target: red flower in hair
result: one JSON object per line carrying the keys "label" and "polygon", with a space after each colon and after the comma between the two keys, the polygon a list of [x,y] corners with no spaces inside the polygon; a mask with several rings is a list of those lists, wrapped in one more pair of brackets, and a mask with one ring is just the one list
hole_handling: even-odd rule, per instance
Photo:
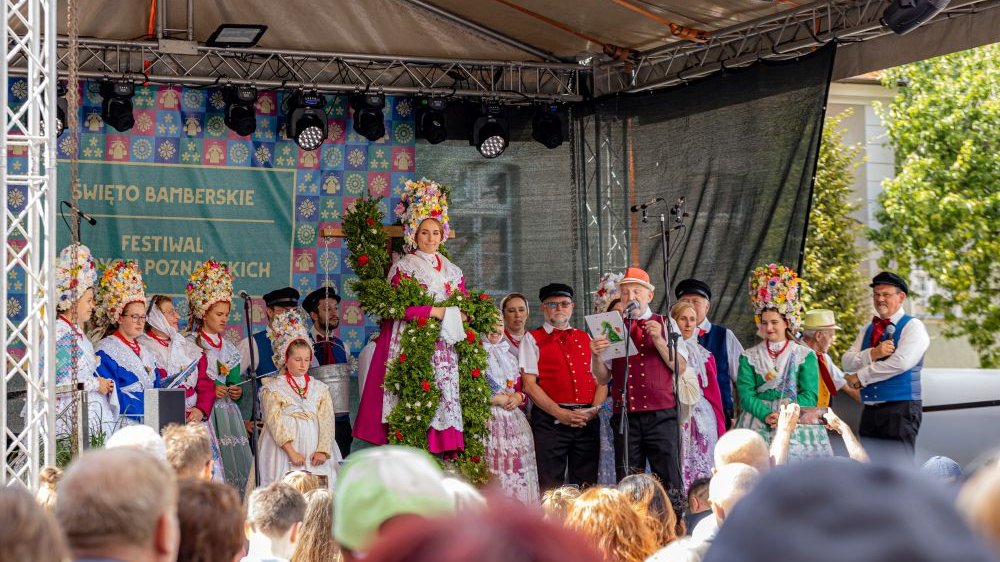
{"label": "red flower in hair", "polygon": [[417,323],[418,327],[422,327],[426,326],[428,321],[427,317],[421,317],[417,319]]}
{"label": "red flower in hair", "polygon": [[478,378],[480,375],[481,374],[479,369],[477,368],[473,368],[470,374],[474,378]]}
{"label": "red flower in hair", "polygon": [[362,255],[357,258],[358,265],[361,267],[365,267],[369,262],[369,257],[366,255]]}
{"label": "red flower in hair", "polygon": [[406,360],[407,356],[405,353],[401,353],[398,357],[399,364],[400,363],[404,363]]}
{"label": "red flower in hair", "polygon": [[421,381],[421,387],[423,391],[428,392],[430,391],[430,383],[427,381]]}
{"label": "red flower in hair", "polygon": [[466,330],[466,339],[469,344],[475,343],[476,339],[476,333],[470,330]]}

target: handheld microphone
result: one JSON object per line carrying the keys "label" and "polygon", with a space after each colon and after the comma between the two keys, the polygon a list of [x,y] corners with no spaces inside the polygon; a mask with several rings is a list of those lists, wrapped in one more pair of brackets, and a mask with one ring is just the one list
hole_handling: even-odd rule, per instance
{"label": "handheld microphone", "polygon": [[69,201],[61,200],[61,204],[66,206],[81,218],[87,222],[92,225],[96,225],[97,221],[92,217],[88,215],[83,212]]}
{"label": "handheld microphone", "polygon": [[881,341],[891,340],[894,334],[896,328],[894,324],[890,324],[886,327],[882,336]]}
{"label": "handheld microphone", "polygon": [[639,205],[634,205],[630,207],[630,211],[634,213],[654,206],[659,203],[665,200],[661,197],[656,197],[644,203]]}
{"label": "handheld microphone", "polygon": [[245,300],[250,300],[251,296],[245,290],[241,290],[237,293],[239,297]]}

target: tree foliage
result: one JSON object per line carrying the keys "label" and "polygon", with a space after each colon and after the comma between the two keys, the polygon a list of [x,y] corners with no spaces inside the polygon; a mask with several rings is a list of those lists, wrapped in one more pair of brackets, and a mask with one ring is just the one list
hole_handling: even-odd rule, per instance
{"label": "tree foliage", "polygon": [[880,109],[896,157],[897,177],[886,181],[880,199],[881,209],[876,215],[881,226],[868,234],[883,252],[882,265],[892,265],[905,274],[917,267],[935,281],[940,290],[929,298],[929,312],[943,316],[947,337],[966,336],[978,353],[981,367],[1000,366],[1000,297],[1000,270],[997,259],[1000,254],[1000,79],[1000,43],[890,69],[883,78],[886,85],[899,85],[897,97],[886,107]]}
{"label": "tree foliage", "polygon": [[835,362],[848,347],[863,322],[866,289],[858,267],[863,254],[856,244],[856,235],[861,229],[860,223],[850,216],[859,206],[851,199],[855,168],[862,162],[859,158],[860,147],[856,145],[845,145],[841,125],[844,118],[850,115],[850,110],[838,115],[828,117],[824,124],[810,213],[802,276],[809,283],[803,299],[807,309],[826,308],[834,311],[841,333],[830,350]]}

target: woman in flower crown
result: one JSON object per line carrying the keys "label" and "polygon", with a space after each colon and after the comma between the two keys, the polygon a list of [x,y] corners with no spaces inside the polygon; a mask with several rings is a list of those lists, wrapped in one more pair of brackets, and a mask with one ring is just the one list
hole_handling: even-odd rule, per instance
{"label": "woman in flower crown", "polygon": [[252,465],[252,456],[245,426],[238,406],[234,401],[242,396],[239,352],[235,345],[223,336],[228,321],[232,297],[232,275],[226,265],[210,259],[198,266],[191,274],[187,288],[187,295],[190,313],[188,338],[204,351],[207,361],[206,371],[215,388],[215,401],[210,415],[219,444],[226,481],[243,494],[247,485]]}
{"label": "woman in flower crown", "polygon": [[[396,359],[400,353],[400,341],[407,324],[431,317],[441,321],[441,331],[432,360],[435,384],[441,392],[440,401],[427,433],[429,451],[449,458],[464,450],[462,412],[459,400],[459,380],[458,357],[453,345],[465,337],[462,314],[457,307],[412,306],[407,308],[403,320],[383,319],[380,334],[363,390],[354,432],[355,437],[376,444],[387,444],[386,419],[398,400],[395,394],[383,390],[387,361]],[[403,224],[406,253],[389,269],[388,280],[396,287],[403,278],[413,278],[439,303],[457,291],[468,294],[461,269],[438,251],[450,233],[447,195],[435,182],[408,182],[395,212]]]}
{"label": "woman in flower crown", "polygon": [[185,418],[188,423],[201,423],[205,425],[210,437],[213,460],[213,480],[225,481],[220,449],[210,418],[215,400],[215,383],[207,374],[208,361],[202,349],[179,333],[179,315],[170,296],[154,295],[150,300],[147,310],[147,323],[145,332],[136,339],[155,355],[164,387],[184,389],[185,395]]}
{"label": "woman in flower crown", "polygon": [[160,388],[161,383],[154,354],[137,340],[144,330],[146,319],[146,300],[141,270],[134,261],[115,260],[106,269],[100,280],[98,295],[98,324],[105,327],[105,337],[97,344],[97,354],[101,361],[97,371],[99,376],[114,381],[120,406],[121,423],[142,423],[144,415],[144,394],[147,389]]}
{"label": "woman in flower crown", "polygon": [[265,428],[261,436],[258,459],[262,486],[281,479],[289,471],[299,470],[326,477],[328,487],[334,488],[337,463],[342,459],[334,440],[335,423],[331,396],[326,385],[308,374],[313,354],[309,333],[299,310],[290,310],[277,316],[268,328],[268,335],[272,343],[274,364],[278,369],[278,376],[266,378],[260,393]]}
{"label": "woman in flower crown", "polygon": [[[740,358],[740,365],[736,384],[742,409],[736,426],[757,431],[769,442],[773,436],[782,405],[794,402],[803,407],[815,407],[817,399],[818,363],[814,351],[794,340],[799,330],[803,308],[801,297],[803,282],[792,269],[776,264],[759,267],[752,273],[749,284],[749,294],[758,327],[758,334],[764,341],[746,350]],[[798,459],[833,455],[824,425],[808,424],[800,422],[792,433],[787,456]]]}
{"label": "woman in flower crown", "polygon": [[[100,361],[83,329],[84,324],[90,320],[95,307],[95,286],[98,278],[94,260],[88,247],[76,243],[63,249],[58,258],[56,270],[56,289],[58,293],[56,333],[56,385],[61,386],[77,381],[82,383],[88,394],[89,429],[92,436],[101,433],[108,437],[116,428],[119,407],[113,381],[98,375],[97,370]],[[56,433],[59,438],[68,436],[72,428],[70,405],[73,399],[72,392],[56,394]]]}

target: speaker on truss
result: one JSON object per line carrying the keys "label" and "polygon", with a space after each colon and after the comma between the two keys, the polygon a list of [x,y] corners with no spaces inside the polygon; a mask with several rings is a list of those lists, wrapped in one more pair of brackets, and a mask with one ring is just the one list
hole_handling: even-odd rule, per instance
{"label": "speaker on truss", "polygon": [[947,7],[951,0],[895,0],[886,8],[880,21],[884,25],[897,34],[903,35],[913,30],[927,22]]}

